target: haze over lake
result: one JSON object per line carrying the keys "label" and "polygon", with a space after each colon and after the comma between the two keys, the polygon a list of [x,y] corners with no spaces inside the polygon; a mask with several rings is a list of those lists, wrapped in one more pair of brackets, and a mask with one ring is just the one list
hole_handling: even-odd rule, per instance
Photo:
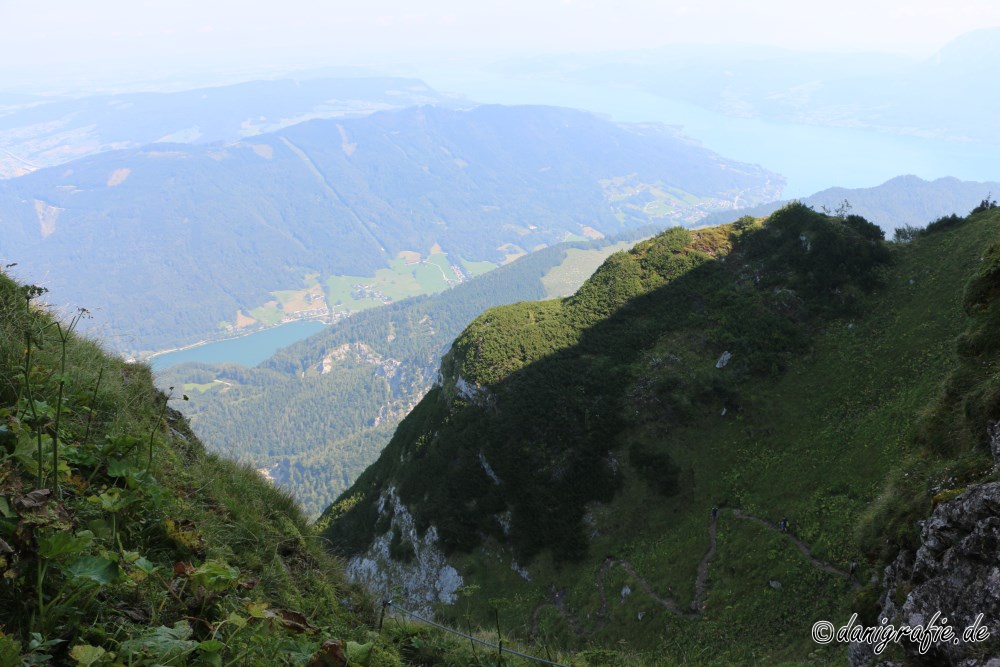
{"label": "haze over lake", "polygon": [[485,78],[482,70],[447,69],[421,72],[428,82],[440,91],[459,91],[477,101],[505,104],[545,104],[590,110],[621,122],[638,123],[654,121],[681,127],[683,132],[709,149],[736,160],[756,163],[787,178],[783,198],[800,198],[832,186],[852,188],[870,187],[902,174],[912,174],[928,180],[947,176],[976,181],[996,180],[996,145],[954,141],[899,134],[895,135],[864,128],[798,124],[725,115],[688,102],[669,99],[628,86],[616,86],[541,78],[500,76]]}

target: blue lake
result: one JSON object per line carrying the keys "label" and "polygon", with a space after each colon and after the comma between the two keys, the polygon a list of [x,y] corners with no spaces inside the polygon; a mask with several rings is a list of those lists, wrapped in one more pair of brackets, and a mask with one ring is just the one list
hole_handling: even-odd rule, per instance
{"label": "blue lake", "polygon": [[620,122],[658,122],[681,126],[684,133],[727,158],[758,164],[787,178],[783,198],[804,197],[834,186],[851,188],[874,187],[894,177],[910,174],[929,180],[947,176],[976,181],[1000,180],[995,145],[958,142],[882,133],[870,129],[792,124],[726,116],[685,102],[670,100],[633,88],[546,79],[486,77],[478,69],[470,73],[459,68],[447,71],[423,73],[426,81],[440,91],[459,90],[475,101],[504,104],[546,104],[590,110]]}
{"label": "blue lake", "polygon": [[280,349],[323,330],[328,325],[313,321],[300,321],[286,324],[236,338],[214,342],[180,351],[166,353],[152,358],[149,363],[154,371],[162,370],[181,363],[190,362],[219,363],[226,362],[234,362],[250,367],[255,366],[268,358]]}

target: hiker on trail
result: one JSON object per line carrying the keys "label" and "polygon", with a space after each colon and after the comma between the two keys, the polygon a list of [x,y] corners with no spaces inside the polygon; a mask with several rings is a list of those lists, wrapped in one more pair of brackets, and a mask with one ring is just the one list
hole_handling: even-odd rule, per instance
{"label": "hiker on trail", "polygon": [[713,520],[717,519],[719,511],[719,508],[716,506],[714,506],[711,511],[711,517]]}
{"label": "hiker on trail", "polygon": [[856,579],[856,575],[858,567],[858,563],[855,558],[850,561],[849,572],[851,577]]}
{"label": "hiker on trail", "polygon": [[781,519],[779,524],[779,528],[782,533],[788,533],[788,521],[787,516]]}

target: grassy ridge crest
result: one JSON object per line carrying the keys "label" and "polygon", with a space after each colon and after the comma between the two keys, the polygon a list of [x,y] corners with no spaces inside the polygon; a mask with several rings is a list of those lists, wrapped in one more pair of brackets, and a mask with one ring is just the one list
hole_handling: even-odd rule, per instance
{"label": "grassy ridge crest", "polygon": [[[438,608],[446,621],[486,625],[500,608],[519,635],[555,646],[632,647],[643,664],[843,664],[844,646],[816,647],[808,628],[819,618],[845,622],[854,611],[871,619],[881,588],[870,582],[901,547],[913,546],[932,506],[991,476],[990,427],[1000,416],[995,374],[997,244],[1000,216],[993,207],[943,219],[897,243],[886,243],[877,229],[856,215],[828,216],[795,204],[762,221],[747,218],[723,227],[661,236],[611,259],[572,299],[508,306],[486,312],[463,333],[442,366],[443,380],[404,421],[382,456],[328,512],[327,536],[343,555],[359,554],[393,520],[376,507],[380,496],[392,485],[424,531],[434,525],[452,564],[476,593],[454,607]],[[859,562],[858,586],[844,583],[851,559]],[[607,664],[630,664],[617,650],[606,648]],[[794,541],[775,528],[788,516]],[[709,521],[712,506],[723,508],[718,520]]]}

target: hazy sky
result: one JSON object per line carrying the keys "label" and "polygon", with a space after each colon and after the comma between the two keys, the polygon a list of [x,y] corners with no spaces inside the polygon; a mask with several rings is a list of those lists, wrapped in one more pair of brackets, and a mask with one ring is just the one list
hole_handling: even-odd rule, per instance
{"label": "hazy sky", "polygon": [[93,64],[105,69],[150,62],[180,66],[246,64],[252,67],[295,64],[307,66],[350,65],[406,60],[417,53],[471,51],[489,55],[535,54],[540,52],[621,50],[662,46],[674,43],[750,43],[809,49],[878,50],[928,55],[957,35],[978,28],[1000,26],[1000,3],[995,0],[842,0],[820,3],[803,0],[451,0],[270,0],[0,0],[0,39],[5,55],[0,74],[9,80],[29,71],[43,77],[65,71],[84,71]]}

